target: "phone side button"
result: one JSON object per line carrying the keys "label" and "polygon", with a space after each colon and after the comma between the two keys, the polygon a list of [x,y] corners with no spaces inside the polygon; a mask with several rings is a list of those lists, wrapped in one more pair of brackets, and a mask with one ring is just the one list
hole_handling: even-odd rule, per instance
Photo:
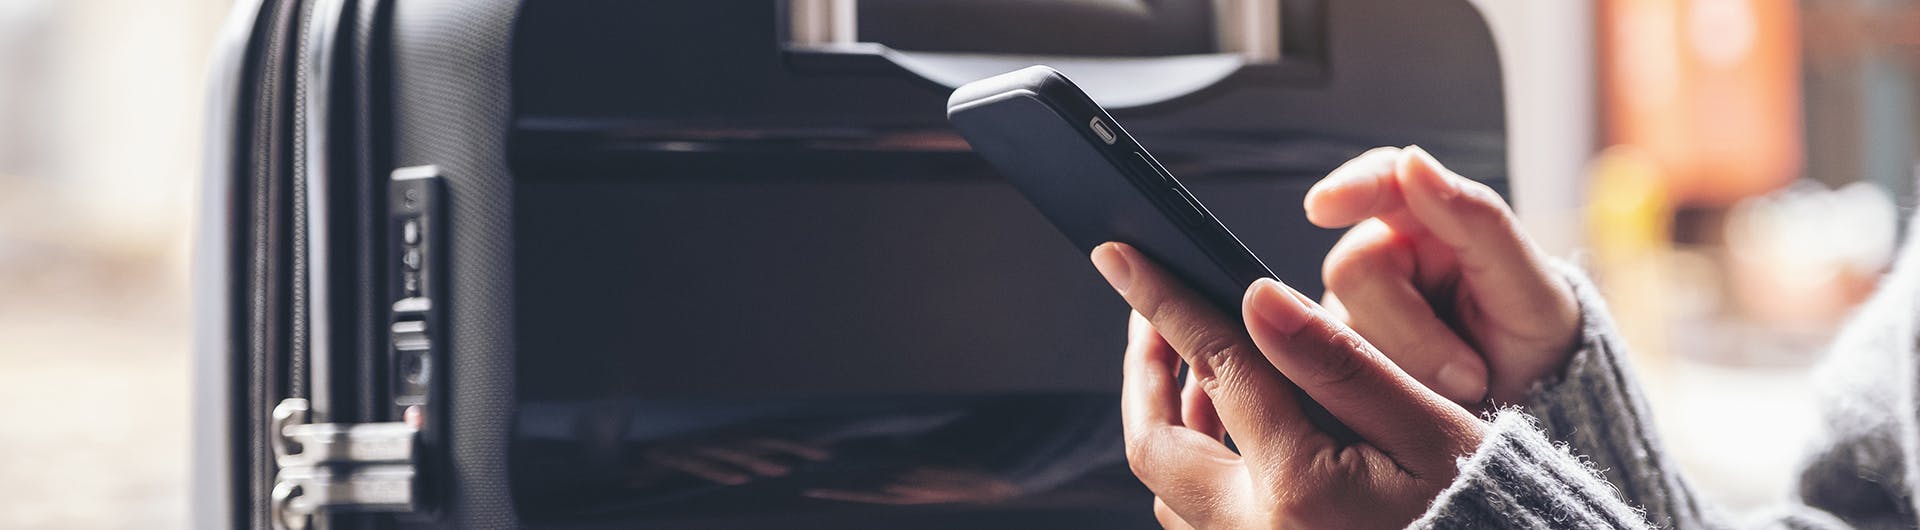
{"label": "phone side button", "polygon": [[1196,198],[1182,188],[1175,187],[1169,189],[1175,193],[1185,202],[1187,206],[1185,218],[1190,222],[1198,225],[1205,224],[1209,217]]}
{"label": "phone side button", "polygon": [[1155,175],[1163,182],[1170,185],[1177,185],[1170,174],[1164,168],[1150,160],[1143,152],[1136,151],[1134,153],[1140,165],[1144,168],[1146,173]]}

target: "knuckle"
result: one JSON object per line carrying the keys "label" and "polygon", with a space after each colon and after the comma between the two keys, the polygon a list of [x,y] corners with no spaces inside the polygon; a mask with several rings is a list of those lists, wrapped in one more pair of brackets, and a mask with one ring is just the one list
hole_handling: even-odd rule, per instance
{"label": "knuckle", "polygon": [[1457,199],[1458,206],[1464,214],[1474,217],[1476,220],[1489,223],[1504,223],[1511,219],[1511,210],[1503,198],[1495,190],[1483,183],[1464,178],[1461,187],[1461,192]]}
{"label": "knuckle", "polygon": [[1350,331],[1342,330],[1330,333],[1325,350],[1314,365],[1313,372],[1314,381],[1322,386],[1337,386],[1349,384],[1359,380],[1369,374],[1373,367],[1367,354],[1368,345],[1365,341]]}
{"label": "knuckle", "polygon": [[1235,358],[1241,344],[1237,339],[1215,332],[1205,332],[1195,337],[1191,349],[1192,362],[1208,368],[1207,375],[1202,376],[1202,385],[1216,384],[1219,379],[1230,379],[1234,376],[1233,371],[1237,369]]}

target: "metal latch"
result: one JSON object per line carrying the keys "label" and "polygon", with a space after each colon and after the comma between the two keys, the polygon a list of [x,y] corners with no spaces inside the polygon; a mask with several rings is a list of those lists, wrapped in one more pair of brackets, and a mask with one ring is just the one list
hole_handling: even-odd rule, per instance
{"label": "metal latch", "polygon": [[307,528],[313,515],[321,511],[388,512],[416,512],[417,476],[415,458],[418,429],[401,422],[351,424],[309,424],[310,406],[306,399],[292,398],[283,401],[273,410],[271,441],[277,469],[271,503],[273,524],[279,529],[296,530]]}

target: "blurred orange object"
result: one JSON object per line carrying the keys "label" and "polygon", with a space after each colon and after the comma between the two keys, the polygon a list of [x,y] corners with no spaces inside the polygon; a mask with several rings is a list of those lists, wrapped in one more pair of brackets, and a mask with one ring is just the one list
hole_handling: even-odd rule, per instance
{"label": "blurred orange object", "polygon": [[1695,205],[1720,205],[1782,187],[1800,174],[1802,161],[1798,4],[1791,0],[1604,0],[1600,3],[1602,70],[1608,143],[1635,146],[1659,161],[1676,203]]}

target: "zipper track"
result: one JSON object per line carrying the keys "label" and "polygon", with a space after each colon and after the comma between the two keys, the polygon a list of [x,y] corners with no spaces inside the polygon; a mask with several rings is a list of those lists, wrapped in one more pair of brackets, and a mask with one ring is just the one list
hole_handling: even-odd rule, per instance
{"label": "zipper track", "polygon": [[[373,227],[384,226],[384,217],[373,217],[365,192],[373,187],[360,167],[356,140],[366,141],[357,95],[351,90],[360,84],[346,81],[359,79],[355,21],[358,3],[354,0],[305,0],[297,28],[298,49],[293,76],[294,99],[292,135],[293,257],[292,331],[289,346],[290,395],[307,399],[312,404],[312,422],[364,422],[372,419],[358,410],[370,397],[357,392],[364,359],[375,351],[361,345],[374,328],[363,321],[380,314],[368,309],[371,285],[359,281],[375,274],[364,247],[378,243]],[[362,528],[386,518],[380,515],[319,513],[310,522],[316,528]]]}
{"label": "zipper track", "polygon": [[[337,41],[332,24],[359,20],[356,0],[260,0],[262,16],[255,25],[253,47],[258,53],[251,73],[254,83],[244,151],[245,226],[237,227],[245,241],[245,342],[246,441],[251,459],[245,465],[249,527],[271,528],[271,499],[275,476],[271,410],[284,398],[353,397],[317,387],[323,369],[354,378],[369,352],[336,358],[328,342],[362,351],[361,341],[377,345],[377,337],[347,331],[372,329],[357,320],[371,318],[372,297],[356,292],[339,292],[347,298],[327,300],[335,291],[316,292],[322,285],[340,283],[341,289],[377,290],[379,286],[354,281],[376,276],[369,247],[385,220],[362,214],[335,230],[332,220],[336,204],[348,212],[365,214],[376,205],[364,193],[385,188],[364,183],[367,165],[376,161],[372,149],[337,150],[327,146],[343,140],[342,147],[366,147],[371,122],[353,96],[372,91],[359,84],[335,83],[330,75],[315,68],[338,69],[346,65],[364,66],[365,57],[338,55],[337,43],[359,50],[358,42]],[[365,422],[360,398],[345,400],[346,415]],[[321,28],[313,27],[325,16],[342,17]],[[356,93],[329,94],[334,88],[357,87]],[[347,254],[332,256],[325,250],[344,245]],[[335,518],[329,517],[314,521],[322,529]],[[337,71],[360,79],[365,71]],[[322,13],[321,8],[340,9],[340,13]],[[308,241],[317,235],[329,241]]]}
{"label": "zipper track", "polygon": [[276,389],[273,352],[278,351],[276,334],[272,332],[275,318],[273,235],[273,192],[278,188],[272,183],[275,127],[280,106],[278,99],[282,59],[285,53],[280,35],[284,8],[277,1],[272,8],[272,33],[268,37],[267,55],[263,63],[256,114],[259,118],[254,133],[255,158],[251,172],[254,178],[253,239],[253,317],[249,327],[253,335],[251,353],[254,375],[251,379],[250,398],[255,410],[250,435],[255,471],[251,486],[255,527],[262,528],[268,526],[271,462],[270,450],[266,435],[268,406]]}
{"label": "zipper track", "polygon": [[310,350],[311,318],[307,278],[311,267],[308,240],[309,233],[308,156],[316,156],[306,152],[308,120],[312,119],[306,103],[311,82],[308,75],[311,40],[307,38],[305,29],[311,22],[316,2],[301,2],[300,15],[294,27],[296,46],[293,75],[291,139],[290,150],[292,154],[290,188],[292,192],[291,215],[291,275],[293,279],[290,297],[290,317],[287,372],[289,380],[287,397],[307,398],[310,394],[307,383],[310,357],[316,354]]}
{"label": "zipper track", "polygon": [[253,121],[250,142],[251,159],[247,165],[251,199],[248,230],[251,247],[249,260],[248,377],[247,389],[251,412],[248,423],[248,444],[252,457],[248,484],[251,526],[267,529],[272,469],[272,460],[267,431],[271,406],[281,385],[278,354],[285,352],[282,342],[280,304],[279,246],[275,244],[280,226],[277,200],[281,187],[274,177],[281,171],[279,142],[285,98],[281,85],[288,51],[285,44],[289,13],[285,2],[268,1],[267,14],[263,19],[265,52],[260,58],[259,76],[253,108]]}

